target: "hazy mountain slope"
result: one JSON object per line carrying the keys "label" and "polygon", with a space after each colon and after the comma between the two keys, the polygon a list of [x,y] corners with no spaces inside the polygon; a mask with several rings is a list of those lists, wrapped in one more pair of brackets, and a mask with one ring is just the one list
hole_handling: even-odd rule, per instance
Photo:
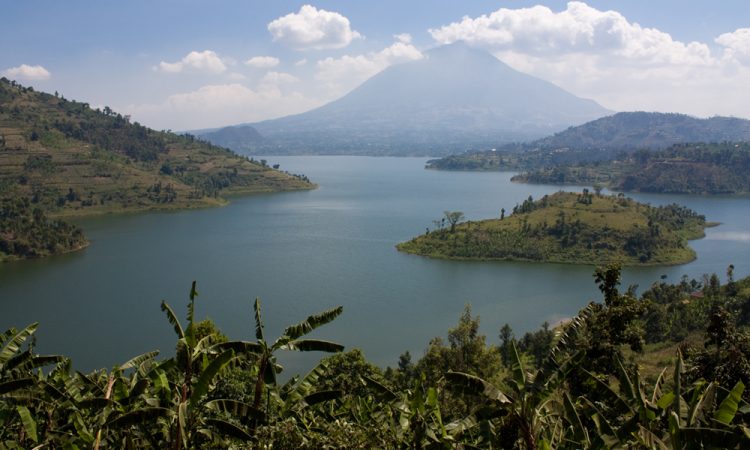
{"label": "hazy mountain slope", "polygon": [[263,138],[257,130],[252,125],[238,125],[223,128],[207,132],[198,132],[197,134],[202,138],[216,145],[232,149],[236,151],[252,151],[258,144],[262,143]]}
{"label": "hazy mountain slope", "polygon": [[750,120],[726,117],[716,117],[701,119],[681,114],[637,112],[622,112],[586,123],[529,143],[500,146],[496,151],[482,151],[457,154],[430,161],[428,168],[451,170],[524,170],[613,159],[620,151],[631,152],[640,149],[664,149],[674,145],[699,142],[710,143],[750,141]]}
{"label": "hazy mountain slope", "polygon": [[507,142],[533,139],[610,113],[594,101],[579,98],[550,83],[516,71],[486,52],[458,43],[429,50],[422,60],[391,66],[373,77],[340,99],[305,113],[252,124],[265,139],[259,150],[282,153],[415,154],[444,154],[452,151],[495,146]]}
{"label": "hazy mountain slope", "polygon": [[528,147],[539,148],[615,149],[625,150],[642,148],[661,149],[678,143],[699,142],[745,141],[750,140],[750,120],[726,117],[716,117],[701,119],[682,114],[638,112],[622,112],[574,127],[531,143]]}

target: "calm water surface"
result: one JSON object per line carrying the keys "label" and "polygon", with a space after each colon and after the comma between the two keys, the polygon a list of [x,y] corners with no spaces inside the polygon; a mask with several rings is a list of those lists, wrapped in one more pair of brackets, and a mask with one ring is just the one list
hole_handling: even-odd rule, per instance
{"label": "calm water surface", "polygon": [[[489,342],[497,342],[498,329],[507,321],[518,334],[574,314],[590,300],[599,298],[589,266],[500,262],[464,262],[433,260],[398,253],[393,245],[421,233],[447,210],[462,210],[468,220],[495,217],[530,195],[536,198],[559,188],[510,183],[510,173],[457,173],[424,170],[424,158],[315,157],[268,157],[268,161],[294,173],[304,173],[320,185],[319,190],[239,198],[222,208],[80,220],[93,245],[83,252],[44,260],[0,264],[0,328],[17,327],[39,320],[38,352],[71,355],[77,368],[85,370],[110,366],[155,348],[170,356],[175,342],[172,329],[158,306],[165,298],[183,318],[191,280],[198,280],[197,316],[210,317],[233,339],[253,339],[252,299],[261,297],[267,336],[276,337],[287,325],[328,308],[343,304],[344,315],[312,336],[339,341],[349,348],[360,347],[372,362],[393,366],[404,349],[420,356],[431,337],[442,335],[456,322],[465,304],[470,303]],[[681,202],[723,225],[707,230],[707,238],[692,242],[699,259],[684,266],[626,269],[624,284],[639,284],[641,291],[664,275],[673,283],[685,274],[694,278],[711,271],[723,274],[727,265],[734,264],[737,277],[750,274],[750,199],[639,195],[635,198],[655,204]],[[282,360],[293,374],[307,370],[313,358],[288,355]]]}

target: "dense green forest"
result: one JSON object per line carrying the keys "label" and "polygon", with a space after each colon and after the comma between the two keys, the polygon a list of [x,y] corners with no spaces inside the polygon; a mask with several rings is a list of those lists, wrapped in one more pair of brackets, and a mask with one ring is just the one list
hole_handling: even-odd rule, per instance
{"label": "dense green forest", "polygon": [[69,252],[82,248],[88,244],[81,230],[77,227],[59,220],[49,220],[40,208],[32,208],[28,199],[22,198],[14,199],[0,199],[0,262],[6,259],[38,257]]}
{"label": "dense green forest", "polygon": [[[38,209],[53,217],[209,206],[225,203],[224,197],[228,195],[307,189],[315,187],[305,176],[285,173],[267,166],[264,161],[255,161],[191,136],[149,129],[106,107],[102,110],[90,108],[88,104],[67,100],[63,96],[42,93],[3,78],[0,82],[0,200],[28,199],[32,210]],[[52,241],[41,246],[51,249],[57,248]],[[32,223],[18,218],[17,224]]]}
{"label": "dense green forest", "polygon": [[[750,394],[744,387],[750,380],[750,278],[735,281],[731,265],[724,285],[716,275],[675,283],[657,282],[638,298],[633,287],[620,291],[620,267],[608,266],[593,273],[604,301],[590,303],[579,314],[552,330],[547,325],[516,340],[510,326],[501,327],[496,345],[479,332],[479,319],[468,305],[445,339],[431,339],[423,356],[414,362],[408,352],[402,354],[396,367],[383,370],[369,363],[358,349],[345,352],[342,344],[305,337],[308,333],[336,319],[343,308],[334,308],[290,326],[276,339],[266,336],[259,299],[254,302],[249,340],[231,341],[209,320],[197,321],[198,295],[195,282],[190,290],[186,322],[180,321],[166,302],[161,307],[177,337],[173,355],[159,360],[156,351],[137,356],[109,370],[81,373],[63,356],[36,354],[34,335],[37,323],[0,334],[0,448],[305,448],[455,448],[577,449],[582,448],[746,448],[750,443]],[[277,355],[284,350],[333,352],[305,375],[280,384]],[[651,357],[666,348],[671,354],[667,359]]]}
{"label": "dense green forest", "polygon": [[687,208],[677,205],[653,207],[620,195],[605,196],[585,190],[581,193],[560,192],[535,200],[530,197],[514,208],[511,215],[502,210],[497,219],[458,223],[463,216],[457,212],[445,212],[445,218],[435,221],[436,229],[396,246],[400,251],[437,258],[515,260],[588,264],[604,264],[617,261],[627,265],[650,264],[677,264],[694,260],[695,254],[687,245],[687,240],[702,237],[706,223],[704,217]]}
{"label": "dense green forest", "polygon": [[613,161],[551,166],[530,170],[514,177],[513,181],[544,184],[598,184],[618,191],[687,194],[745,194],[750,192],[750,143],[732,143],[726,142],[718,144],[686,144],[676,145],[662,151],[652,152],[643,150],[630,154],[621,156]]}

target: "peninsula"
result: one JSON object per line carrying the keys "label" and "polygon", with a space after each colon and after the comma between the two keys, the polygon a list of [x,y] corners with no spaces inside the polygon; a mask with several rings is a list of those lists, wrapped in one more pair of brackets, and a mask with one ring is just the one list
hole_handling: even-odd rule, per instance
{"label": "peninsula", "polygon": [[[438,228],[397,246],[398,251],[436,258],[476,260],[509,260],[599,265],[618,262],[624,265],[669,265],[687,263],[695,258],[695,253],[687,244],[687,240],[701,238],[707,225],[705,217],[685,207],[675,204],[656,207],[640,203],[621,195],[603,196],[585,190],[580,193],[560,192],[535,200],[531,197],[515,207],[512,214],[506,217],[501,211],[501,218],[466,222],[444,227],[444,222],[436,221]],[[449,223],[457,217],[456,213],[445,212]]]}

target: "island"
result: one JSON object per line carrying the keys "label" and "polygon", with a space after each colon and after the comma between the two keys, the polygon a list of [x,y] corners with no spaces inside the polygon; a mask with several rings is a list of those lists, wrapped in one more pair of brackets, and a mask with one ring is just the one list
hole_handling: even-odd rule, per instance
{"label": "island", "polygon": [[445,220],[435,221],[437,229],[429,230],[424,234],[396,246],[399,251],[436,258],[472,260],[501,260],[547,262],[598,265],[617,263],[624,265],[675,265],[689,262],[695,258],[695,252],[687,245],[687,241],[704,237],[704,228],[715,224],[707,223],[705,217],[688,208],[675,204],[657,207],[640,203],[621,194],[607,196],[585,190],[579,193],[560,192],[534,200],[531,196],[514,208],[511,215],[506,216],[504,209],[496,219],[457,223],[462,214],[455,212],[446,212]]}
{"label": "island", "polygon": [[0,204],[4,215],[0,235],[5,244],[0,250],[0,260],[45,256],[84,248],[85,239],[78,229],[61,221],[67,217],[226,205],[228,196],[284,191],[312,189],[316,187],[306,176],[284,172],[268,165],[265,160],[257,161],[190,135],[150,129],[107,107],[93,109],[85,103],[68,100],[58,93],[47,94],[2,77],[0,81]]}

